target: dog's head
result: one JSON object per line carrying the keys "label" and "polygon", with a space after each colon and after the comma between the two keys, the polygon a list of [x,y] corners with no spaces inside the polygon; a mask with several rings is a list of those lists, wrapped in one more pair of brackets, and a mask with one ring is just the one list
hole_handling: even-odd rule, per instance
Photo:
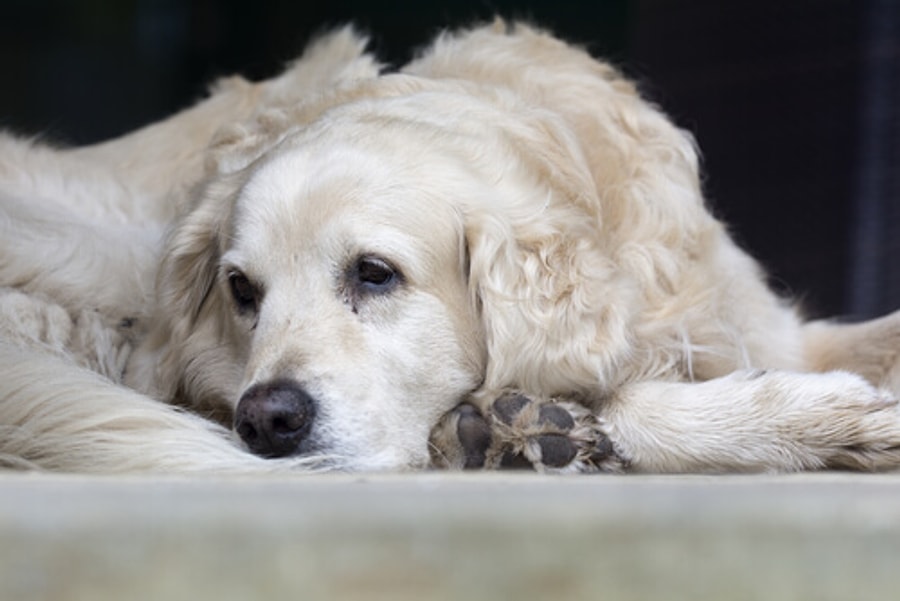
{"label": "dog's head", "polygon": [[[613,167],[596,162],[599,155],[621,162],[621,142],[610,142],[610,149],[585,149],[585,136],[596,138],[604,125],[592,118],[580,132],[578,119],[508,87],[419,74],[386,76],[336,93],[333,97],[265,119],[265,126],[224,137],[214,153],[216,167],[197,205],[172,235],[160,276],[162,327],[152,339],[159,350],[157,378],[172,383],[163,393],[197,407],[224,408],[249,449],[264,456],[317,455],[346,468],[382,468],[426,464],[428,432],[441,415],[469,395],[514,386],[546,394],[584,392],[616,379],[615,369],[633,349],[628,323],[637,307],[637,283],[626,277],[611,250],[621,209],[603,209],[596,178]],[[606,72],[582,78],[606,99],[635,98],[630,90],[616,90]],[[488,32],[490,36],[531,47],[536,42]],[[432,55],[437,63],[445,52],[460,61],[461,49],[439,49]],[[441,71],[424,59],[410,71]]]}

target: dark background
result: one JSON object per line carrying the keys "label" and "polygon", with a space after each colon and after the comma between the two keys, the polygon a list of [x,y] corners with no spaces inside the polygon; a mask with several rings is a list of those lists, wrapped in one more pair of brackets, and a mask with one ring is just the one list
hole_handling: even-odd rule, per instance
{"label": "dark background", "polygon": [[703,154],[705,188],[713,211],[731,225],[734,236],[768,268],[775,288],[799,299],[810,315],[870,316],[900,307],[900,270],[893,260],[900,250],[900,3],[889,0],[699,0],[491,1],[446,3],[333,0],[324,4],[298,1],[61,0],[0,0],[0,127],[77,145],[107,138],[181,108],[203,95],[205,84],[217,76],[237,71],[254,78],[271,75],[299,52],[310,35],[351,20],[373,35],[373,46],[384,59],[399,65],[443,26],[462,25],[499,14],[530,19],[618,64],[681,125],[695,133]]}

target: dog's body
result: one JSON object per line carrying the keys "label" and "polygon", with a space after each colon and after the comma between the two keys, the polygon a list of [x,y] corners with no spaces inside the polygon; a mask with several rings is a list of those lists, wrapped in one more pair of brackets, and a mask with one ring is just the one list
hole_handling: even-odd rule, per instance
{"label": "dog's body", "polygon": [[[881,470],[900,466],[900,315],[856,326],[808,323],[766,287],[762,274],[704,207],[693,143],[611,68],[545,34],[500,23],[440,40],[399,74],[383,75],[349,29],[322,40],[280,78],[260,84],[233,82],[202,103],[166,121],[98,147],[59,152],[5,137],[0,158],[1,300],[0,450],[8,463],[74,470],[279,469],[283,467],[389,468],[505,465],[517,456],[538,467],[565,470],[708,471],[847,467]],[[250,454],[230,441],[226,429],[159,400],[234,424]]]}

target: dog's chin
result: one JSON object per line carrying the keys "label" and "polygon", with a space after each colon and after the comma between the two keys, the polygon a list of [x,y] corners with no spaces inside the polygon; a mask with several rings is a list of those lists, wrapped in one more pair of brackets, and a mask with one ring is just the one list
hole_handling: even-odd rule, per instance
{"label": "dog's chin", "polygon": [[[305,470],[321,472],[376,472],[421,470],[430,467],[430,459],[424,444],[422,451],[400,448],[362,449],[354,445],[342,445],[333,441],[325,442],[314,438],[300,445],[295,453],[288,456],[276,458],[263,458],[275,464],[283,464]],[[253,452],[243,443],[239,443],[249,453]],[[235,439],[240,440],[235,433]]]}
{"label": "dog's chin", "polygon": [[429,467],[429,459],[426,453],[412,453],[399,450],[386,450],[371,454],[365,454],[350,458],[346,458],[343,470],[355,472],[376,472],[421,470]]}
{"label": "dog's chin", "polygon": [[313,469],[317,471],[329,472],[399,472],[421,470],[427,468],[430,464],[427,457],[391,450],[387,450],[369,454],[347,455],[342,453],[322,451],[292,456],[289,461],[301,465],[305,469]]}
{"label": "dog's chin", "polygon": [[379,448],[361,448],[355,445],[351,448],[340,445],[334,445],[329,448],[321,448],[314,453],[320,456],[329,456],[334,463],[335,469],[345,471],[358,472],[397,471],[418,470],[427,468],[430,463],[426,442],[422,441],[421,449],[404,448],[399,446],[390,446]]}

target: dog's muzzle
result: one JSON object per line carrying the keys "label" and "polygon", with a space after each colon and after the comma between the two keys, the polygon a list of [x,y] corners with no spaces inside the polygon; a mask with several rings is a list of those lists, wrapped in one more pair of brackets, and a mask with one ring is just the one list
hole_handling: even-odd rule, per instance
{"label": "dog's muzzle", "polygon": [[310,435],[316,412],[316,402],[298,383],[288,380],[279,380],[271,382],[254,385],[243,394],[236,409],[233,427],[252,453],[269,458],[281,457],[295,454],[304,440]]}

